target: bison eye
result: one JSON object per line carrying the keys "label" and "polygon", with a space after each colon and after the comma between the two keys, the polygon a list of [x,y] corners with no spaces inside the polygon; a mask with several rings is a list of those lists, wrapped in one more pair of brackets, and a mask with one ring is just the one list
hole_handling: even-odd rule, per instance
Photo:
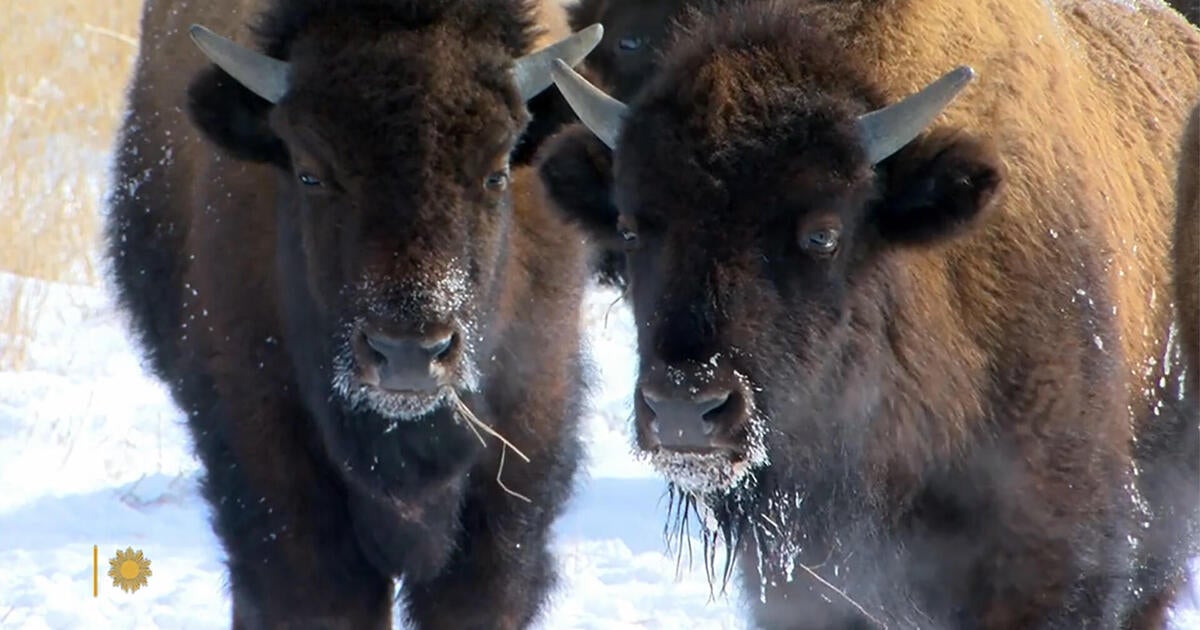
{"label": "bison eye", "polygon": [[298,176],[299,181],[306,186],[320,186],[322,183],[320,179],[314,175],[306,172],[301,172]]}
{"label": "bison eye", "polygon": [[621,50],[626,51],[634,51],[639,49],[643,43],[643,38],[639,37],[623,37],[618,40],[618,45]]}
{"label": "bison eye", "polygon": [[484,180],[484,188],[489,191],[494,192],[500,192],[505,190],[509,182],[509,171],[506,169],[490,173]]}
{"label": "bison eye", "polygon": [[637,242],[637,233],[630,229],[626,228],[620,228],[620,235],[627,246],[634,246]]}
{"label": "bison eye", "polygon": [[831,255],[836,252],[839,244],[839,230],[829,227],[812,230],[806,233],[803,237],[801,243],[802,248],[814,254],[821,255]]}

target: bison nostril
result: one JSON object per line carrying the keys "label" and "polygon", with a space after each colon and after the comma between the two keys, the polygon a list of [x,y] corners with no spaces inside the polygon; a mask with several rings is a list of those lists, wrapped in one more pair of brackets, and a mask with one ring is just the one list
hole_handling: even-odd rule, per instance
{"label": "bison nostril", "polygon": [[457,338],[456,333],[450,333],[443,337],[426,342],[422,346],[432,357],[434,361],[443,359],[449,354]]}
{"label": "bison nostril", "polygon": [[724,393],[700,400],[696,401],[697,410],[704,420],[711,422],[729,405],[731,398],[731,392],[724,392]]}
{"label": "bison nostril", "polygon": [[646,413],[642,416],[645,423],[647,445],[651,447],[660,445],[671,449],[710,448],[718,438],[737,424],[737,415],[741,407],[740,397],[736,391],[729,390],[698,395],[667,396],[644,390],[639,390],[640,398],[644,403]]}
{"label": "bison nostril", "polygon": [[359,333],[362,339],[365,343],[368,349],[370,358],[377,366],[383,366],[387,364],[386,347],[381,347],[378,342],[369,335],[363,333]]}

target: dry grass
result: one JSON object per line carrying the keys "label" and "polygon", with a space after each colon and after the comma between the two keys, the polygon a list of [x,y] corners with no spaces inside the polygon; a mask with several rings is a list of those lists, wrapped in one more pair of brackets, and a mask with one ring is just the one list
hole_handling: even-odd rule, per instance
{"label": "dry grass", "polygon": [[[101,280],[98,262],[98,228],[107,168],[106,156],[119,120],[125,84],[136,52],[136,36],[141,4],[138,0],[95,2],[91,0],[46,0],[38,2],[0,2],[0,112],[0,272],[34,279],[97,285]],[[19,280],[0,284],[0,369],[20,368],[46,298],[40,283]]]}

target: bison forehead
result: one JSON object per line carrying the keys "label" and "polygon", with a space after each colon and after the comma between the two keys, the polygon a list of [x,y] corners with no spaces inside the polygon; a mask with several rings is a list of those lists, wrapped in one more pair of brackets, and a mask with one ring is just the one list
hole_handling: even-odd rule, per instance
{"label": "bison forehead", "polygon": [[786,113],[744,119],[728,124],[705,118],[704,105],[697,105],[690,115],[677,109],[649,112],[655,105],[647,103],[646,109],[633,113],[616,158],[616,200],[622,210],[640,217],[651,215],[658,219],[717,220],[724,226],[771,221],[781,212],[791,213],[804,208],[834,211],[873,187],[874,172],[857,137],[852,117],[836,108],[812,110],[799,105]]}
{"label": "bison forehead", "polygon": [[462,36],[450,38],[446,32],[387,34],[349,46],[324,39],[302,40],[293,53],[293,85],[289,106],[336,138],[352,144],[353,153],[389,153],[376,157],[394,158],[416,152],[462,152],[515,137],[530,118],[511,78],[512,60],[494,43],[463,41]]}

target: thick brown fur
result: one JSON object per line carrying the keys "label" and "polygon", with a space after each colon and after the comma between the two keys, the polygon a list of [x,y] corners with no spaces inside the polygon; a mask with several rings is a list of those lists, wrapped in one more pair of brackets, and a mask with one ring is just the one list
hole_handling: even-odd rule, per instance
{"label": "thick brown fur", "polygon": [[1193,390],[1200,386],[1200,102],[1192,110],[1180,142],[1180,154],[1176,184],[1176,205],[1177,211],[1174,236],[1174,279],[1176,306],[1178,313],[1181,342],[1191,375],[1188,385]]}
{"label": "thick brown fur", "polygon": [[[405,613],[416,628],[521,628],[537,618],[557,576],[548,548],[550,526],[570,494],[581,450],[576,433],[586,374],[580,346],[580,305],[586,268],[581,233],[548,208],[533,170],[518,164],[502,176],[530,116],[504,71],[512,59],[551,41],[535,14],[558,6],[517,0],[398,2],[369,0],[191,3],[151,0],[145,4],[140,52],[117,150],[106,236],[114,287],[155,374],[163,379],[186,414],[205,473],[204,492],[228,560],[233,628],[390,628],[394,576],[402,576]],[[362,318],[396,330],[421,329],[434,314],[453,318],[478,365],[477,384],[459,391],[466,406],[530,457],[528,464],[490,437],[485,449],[462,419],[445,405],[420,417],[401,418],[348,402],[336,387],[339,347]],[[186,34],[193,22],[292,62],[292,90],[276,107],[258,98],[208,63]],[[502,483],[531,502],[510,494],[496,482],[503,457]]]}
{"label": "thick brown fur", "polygon": [[[662,366],[709,365],[766,420],[769,463],[734,493],[705,497],[728,535],[741,538],[743,580],[758,623],[766,627],[874,627],[860,611],[794,567],[804,562],[892,628],[1159,628],[1194,553],[1199,486],[1196,388],[1181,388],[1181,361],[1170,340],[1174,150],[1199,84],[1200,34],[1171,10],[1099,2],[867,0],[852,2],[749,3],[694,26],[671,47],[658,71],[633,99],[612,167],[614,201],[637,245],[624,245],[645,385]],[[864,163],[851,118],[906,96],[963,63],[979,75],[927,132],[875,169]],[[597,142],[574,128],[547,145],[539,168],[555,201],[577,220],[595,209],[579,201],[579,190],[605,186],[607,168]],[[844,249],[827,261],[800,251],[796,240],[832,220],[841,226]],[[638,411],[639,444],[645,448],[646,414]]]}
{"label": "thick brown fur", "polygon": [[[731,5],[745,0],[583,0],[567,8],[571,28],[577,30],[594,23],[602,23],[605,29],[603,40],[582,64],[581,73],[593,83],[620,100],[632,98],[647,80],[657,71],[663,50],[670,44],[676,33],[704,15],[711,14],[723,5]],[[562,188],[574,188],[573,197],[593,206],[587,214],[572,215],[588,224],[588,233],[597,236],[593,265],[602,284],[624,287],[624,260],[618,243],[601,235],[615,234],[617,213],[606,186],[591,186],[587,181],[575,182],[555,180]],[[590,149],[597,164],[611,162],[607,147],[600,145]]]}

